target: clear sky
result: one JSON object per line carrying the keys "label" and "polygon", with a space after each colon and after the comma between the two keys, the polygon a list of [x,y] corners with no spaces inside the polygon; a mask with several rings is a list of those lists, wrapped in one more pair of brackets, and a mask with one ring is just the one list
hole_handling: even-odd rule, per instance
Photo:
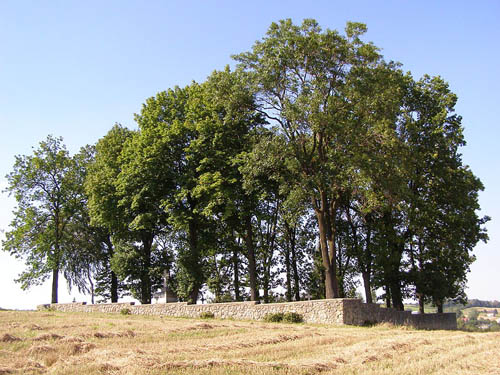
{"label": "clear sky", "polygon": [[[468,286],[469,298],[500,299],[499,245],[500,235],[499,141],[500,133],[496,110],[500,103],[500,29],[498,25],[500,1],[332,1],[181,1],[32,1],[2,0],[0,7],[0,190],[6,187],[5,175],[11,171],[15,154],[30,154],[35,146],[49,134],[62,137],[72,153],[84,145],[94,143],[108,131],[115,122],[134,128],[133,113],[138,112],[146,98],[176,85],[183,86],[194,80],[201,82],[214,70],[233,63],[230,56],[250,49],[254,42],[264,35],[271,22],[288,17],[298,24],[305,18],[315,18],[323,28],[343,30],[346,21],[364,22],[368,27],[367,39],[382,49],[386,59],[399,61],[417,78],[424,74],[442,76],[458,96],[457,113],[463,116],[467,146],[462,149],[464,161],[483,182],[486,189],[480,196],[482,213],[493,217],[488,226],[490,241],[476,247],[477,261],[472,265]],[[50,301],[49,283],[24,293],[13,280],[23,268],[23,263],[0,251],[0,307],[27,308]],[[5,194],[0,194],[0,228],[7,230],[15,202]],[[59,302],[70,302],[76,293],[69,295],[61,282]]]}

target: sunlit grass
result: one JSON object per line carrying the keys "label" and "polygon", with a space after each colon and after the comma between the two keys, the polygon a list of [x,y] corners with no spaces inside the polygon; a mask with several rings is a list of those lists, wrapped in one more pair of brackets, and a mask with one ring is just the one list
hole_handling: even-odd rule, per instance
{"label": "sunlit grass", "polygon": [[425,374],[487,374],[500,373],[500,355],[498,349],[500,342],[500,333],[471,333],[456,331],[423,331],[386,325],[363,327],[302,324],[278,324],[258,322],[208,319],[203,320],[144,316],[49,312],[0,311],[0,374],[146,374],[150,375],[169,374],[236,374],[247,373],[267,375],[296,374],[387,374],[402,373],[410,375]]}

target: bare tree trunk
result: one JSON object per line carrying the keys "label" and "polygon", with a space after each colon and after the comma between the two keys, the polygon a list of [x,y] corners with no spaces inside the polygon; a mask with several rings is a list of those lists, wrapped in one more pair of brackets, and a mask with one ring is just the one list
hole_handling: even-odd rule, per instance
{"label": "bare tree trunk", "polygon": [[[113,270],[110,270],[111,284],[110,286],[111,300],[112,303],[117,303],[118,301],[118,280],[117,276]],[[112,242],[110,237],[108,234],[106,241],[105,241],[108,251],[108,262],[109,262],[113,255],[114,250]]]}
{"label": "bare tree trunk", "polygon": [[291,228],[290,239],[290,246],[291,260],[291,264],[293,272],[294,284],[294,292],[295,300],[298,301],[300,300],[300,285],[298,268],[297,264],[296,247],[296,226],[295,224],[292,230]]}
{"label": "bare tree trunk", "polygon": [[247,215],[245,218],[245,224],[246,228],[245,239],[247,251],[248,263],[248,268],[250,285],[251,301],[259,301],[259,293],[257,283],[256,265],[255,256],[255,251],[253,241],[253,231],[252,227],[251,216]]}
{"label": "bare tree trunk", "polygon": [[113,303],[117,303],[118,301],[118,280],[117,276],[114,271],[111,271],[111,302]]}
{"label": "bare tree trunk", "polygon": [[424,314],[425,312],[425,306],[424,295],[421,293],[417,293],[419,301],[419,312],[420,314]]}
{"label": "bare tree trunk", "polygon": [[288,244],[289,243],[285,243],[285,259],[286,279],[286,300],[289,302],[293,301],[292,300],[292,295],[291,276],[290,253],[290,250]]}
{"label": "bare tree trunk", "polygon": [[233,280],[233,284],[236,302],[241,300],[240,292],[239,271],[239,264],[238,253],[236,249],[237,248],[233,249],[233,267],[234,273]]}
{"label": "bare tree trunk", "polygon": [[385,287],[385,294],[386,306],[387,308],[391,308],[392,307],[391,302],[391,297],[390,288],[387,284]]}
{"label": "bare tree trunk", "polygon": [[336,256],[330,223],[327,212],[329,209],[326,194],[321,191],[321,207],[317,206],[316,202],[313,201],[317,218],[320,237],[321,252],[323,265],[325,270],[325,295],[327,299],[338,297],[338,283],[336,277]]}
{"label": "bare tree trunk", "polygon": [[52,271],[52,288],[51,303],[58,303],[58,282],[59,272],[59,268],[57,265]]}
{"label": "bare tree trunk", "polygon": [[199,295],[200,289],[201,288],[197,285],[194,285],[189,295],[189,299],[191,304],[196,304]]}
{"label": "bare tree trunk", "polygon": [[[192,289],[189,294],[189,303],[196,304],[202,284],[200,273],[201,273],[200,256],[200,252],[198,240],[198,225],[197,220],[193,218],[189,222],[189,231],[188,235],[189,237],[190,253],[191,260],[192,258],[191,266],[197,268],[190,271],[193,272],[194,280]],[[194,204],[191,205],[194,206]]]}
{"label": "bare tree trunk", "polygon": [[391,289],[392,303],[394,308],[400,311],[404,311],[404,305],[402,300],[401,289],[401,285],[400,287],[399,281],[393,281],[391,284]]}
{"label": "bare tree trunk", "polygon": [[328,252],[328,248],[325,224],[324,213],[320,211],[316,211],[317,216],[320,239],[320,246],[322,258],[322,263],[324,268],[325,280],[325,297],[328,299],[335,297],[334,290],[334,281],[335,275],[331,266]]}
{"label": "bare tree trunk", "polygon": [[142,243],[143,247],[142,252],[142,266],[143,268],[141,274],[141,304],[151,304],[151,281],[149,272],[151,267],[151,252],[153,239],[153,235],[150,233],[145,233],[142,237]]}
{"label": "bare tree trunk", "polygon": [[371,286],[370,281],[370,275],[368,272],[364,271],[363,270],[362,274],[364,289],[365,293],[366,303],[373,303],[372,296]]}
{"label": "bare tree trunk", "polygon": [[437,299],[435,303],[437,308],[437,313],[443,313],[443,300],[441,299],[438,300]]}

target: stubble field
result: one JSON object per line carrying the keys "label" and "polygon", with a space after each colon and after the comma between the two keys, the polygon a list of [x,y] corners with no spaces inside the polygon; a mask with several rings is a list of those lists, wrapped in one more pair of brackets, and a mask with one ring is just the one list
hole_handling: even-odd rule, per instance
{"label": "stubble field", "polygon": [[323,325],[266,323],[223,320],[202,320],[76,313],[0,311],[0,374],[230,374],[395,374],[500,374],[500,333],[470,333],[455,331],[420,331],[389,326],[361,327],[340,327]]}

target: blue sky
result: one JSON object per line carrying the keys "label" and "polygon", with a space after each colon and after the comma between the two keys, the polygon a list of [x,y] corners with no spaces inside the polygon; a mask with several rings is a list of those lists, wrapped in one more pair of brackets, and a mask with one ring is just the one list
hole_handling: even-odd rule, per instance
{"label": "blue sky", "polygon": [[[493,217],[488,226],[490,241],[475,248],[477,259],[469,276],[469,298],[500,299],[499,253],[500,227],[497,220],[500,216],[498,167],[500,163],[497,143],[500,133],[496,109],[500,104],[499,29],[500,2],[494,0],[477,2],[465,1],[253,1],[249,2],[221,1],[54,1],[49,2],[2,0],[0,7],[0,189],[6,188],[5,176],[12,168],[15,154],[26,154],[49,134],[63,137],[72,153],[85,144],[94,143],[107,132],[115,122],[134,128],[133,116],[147,97],[176,85],[183,86],[194,80],[201,81],[214,70],[233,63],[230,56],[250,49],[254,42],[264,35],[271,22],[288,17],[298,24],[305,18],[315,18],[323,28],[343,30],[346,21],[365,22],[369,28],[365,38],[381,48],[387,60],[399,61],[417,78],[424,74],[442,76],[458,96],[457,113],[463,116],[467,146],[462,149],[463,159],[482,180],[486,188],[480,196],[482,213]],[[24,293],[12,281],[22,269],[22,264],[0,251],[0,307],[31,308],[50,299],[50,286],[44,285]],[[14,203],[6,194],[0,194],[0,228],[7,229]],[[61,302],[72,300],[61,283]]]}

